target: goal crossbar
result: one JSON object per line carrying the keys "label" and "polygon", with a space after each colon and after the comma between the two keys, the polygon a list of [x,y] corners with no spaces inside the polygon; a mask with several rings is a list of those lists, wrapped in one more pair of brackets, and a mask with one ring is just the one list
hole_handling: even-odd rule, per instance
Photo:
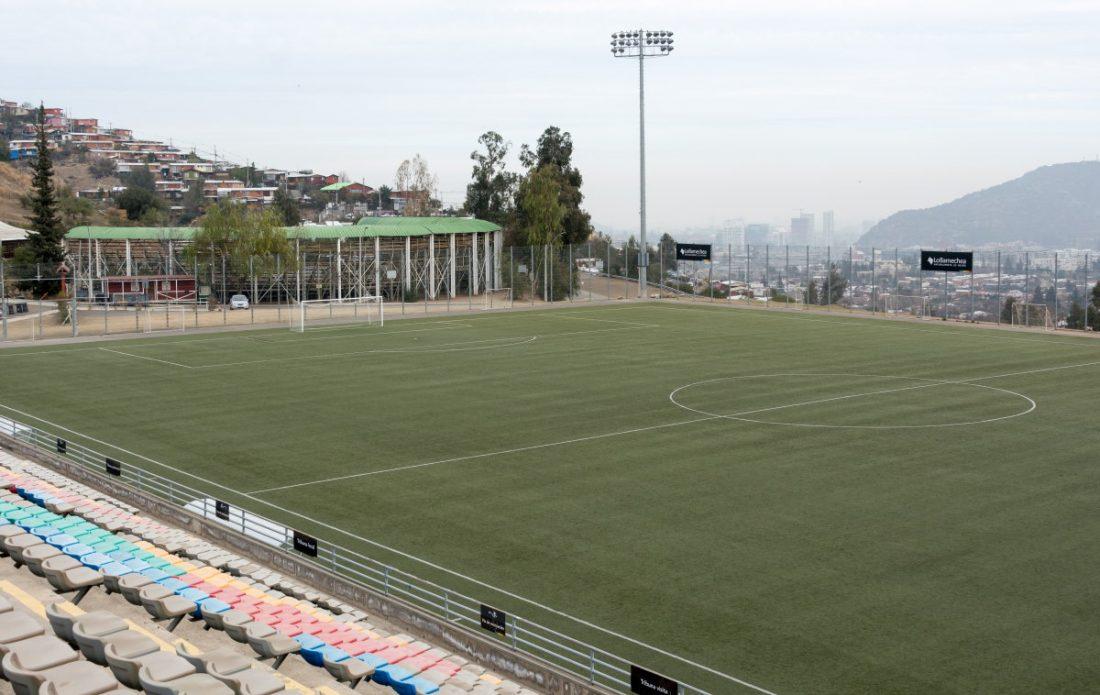
{"label": "goal crossbar", "polygon": [[290,314],[290,328],[296,332],[304,332],[312,322],[331,323],[339,323],[358,322],[382,326],[384,322],[384,299],[376,294],[352,297],[305,300],[296,302],[297,310]]}

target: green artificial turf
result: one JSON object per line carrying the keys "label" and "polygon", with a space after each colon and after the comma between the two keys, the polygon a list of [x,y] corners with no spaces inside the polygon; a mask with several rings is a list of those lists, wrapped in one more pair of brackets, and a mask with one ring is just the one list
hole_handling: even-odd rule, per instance
{"label": "green artificial turf", "polygon": [[[713,692],[750,692],[736,683],[545,610],[538,603],[779,693],[1086,692],[1100,682],[1097,636],[1100,632],[1100,474],[1095,399],[1100,380],[1100,342],[1079,337],[989,330],[935,323],[649,304],[388,321],[384,328],[355,327],[311,332],[257,331],[3,350],[0,359],[0,414],[34,424],[348,547],[599,645]],[[356,539],[356,535],[426,560],[436,568]],[[439,569],[444,568],[531,600],[508,596]]]}

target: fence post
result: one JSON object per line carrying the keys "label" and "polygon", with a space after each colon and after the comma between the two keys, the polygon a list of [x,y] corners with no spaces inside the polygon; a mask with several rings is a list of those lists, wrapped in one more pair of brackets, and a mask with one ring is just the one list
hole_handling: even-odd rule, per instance
{"label": "fence post", "polygon": [[390,569],[391,569],[388,565],[384,567],[384,592],[387,597],[390,593]]}
{"label": "fence post", "polygon": [[1087,332],[1089,329],[1089,321],[1088,310],[1092,304],[1089,289],[1088,273],[1089,269],[1089,253],[1085,252],[1084,275],[1084,290],[1083,299],[1084,315],[1083,330]]}
{"label": "fence post", "polygon": [[590,647],[589,654],[589,681],[594,684],[596,675],[595,670],[595,659],[594,648]]}
{"label": "fence post", "polygon": [[0,242],[0,340],[6,341],[8,336],[7,306],[6,293],[5,266],[2,255],[2,242]]}
{"label": "fence post", "polygon": [[1059,255],[1057,251],[1054,255],[1054,276],[1053,280],[1054,300],[1054,330],[1057,330],[1058,326],[1059,305],[1058,296]]}
{"label": "fence post", "polygon": [[997,300],[996,321],[998,325],[1001,323],[1001,316],[1003,299],[1002,295],[1001,278],[1001,253],[998,249],[997,254],[996,268],[997,278]]}

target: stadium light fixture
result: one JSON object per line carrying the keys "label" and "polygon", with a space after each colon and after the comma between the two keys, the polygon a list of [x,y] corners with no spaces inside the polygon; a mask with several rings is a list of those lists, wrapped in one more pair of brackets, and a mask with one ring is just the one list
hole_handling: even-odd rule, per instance
{"label": "stadium light fixture", "polygon": [[611,33],[610,51],[615,58],[634,58],[638,60],[639,74],[639,100],[640,188],[640,245],[638,261],[639,298],[644,298],[647,293],[647,280],[648,252],[646,236],[645,121],[644,78],[644,62],[646,58],[654,58],[668,56],[673,52],[673,31],[636,29]]}

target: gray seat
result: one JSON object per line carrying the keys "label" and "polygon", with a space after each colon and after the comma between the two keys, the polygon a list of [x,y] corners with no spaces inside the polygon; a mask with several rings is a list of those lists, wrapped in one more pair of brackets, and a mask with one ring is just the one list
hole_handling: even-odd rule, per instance
{"label": "gray seat", "polygon": [[[258,669],[250,669],[229,675],[223,682],[239,695],[270,695],[286,690],[286,682],[269,671]],[[214,678],[219,677],[214,673],[210,673]]]}
{"label": "gray seat", "polygon": [[22,555],[24,550],[30,547],[37,545],[44,544],[43,540],[37,536],[27,533],[17,535],[13,535],[5,538],[1,541],[4,549],[13,559],[17,568],[24,564]]}
{"label": "gray seat", "polygon": [[118,590],[129,603],[136,605],[141,605],[140,594],[140,589],[155,583],[148,577],[139,573],[133,573],[122,576],[117,582]]}
{"label": "gray seat", "polygon": [[235,641],[241,643],[247,643],[248,639],[247,632],[250,627],[257,624],[246,614],[237,610],[245,619],[234,617],[232,619],[224,618],[222,627],[228,636]]}
{"label": "gray seat", "polygon": [[[101,573],[83,565],[72,558],[63,555],[49,558],[42,562],[41,567],[46,578],[59,593],[76,592],[71,603],[78,604],[92,587],[102,584],[103,578]],[[72,566],[71,562],[76,562],[78,566]]]}
{"label": "gray seat", "polygon": [[180,683],[172,686],[172,682],[196,673],[196,669],[186,660],[174,654],[166,652],[158,652],[147,656],[139,669],[139,682],[142,689],[149,695],[174,695],[179,692]]}
{"label": "gray seat", "polygon": [[274,659],[273,668],[278,669],[288,655],[300,651],[302,645],[297,641],[277,631],[268,625],[255,621],[246,628],[245,633],[247,642],[260,657]]}
{"label": "gray seat", "polygon": [[38,691],[44,695],[98,695],[118,688],[118,683],[108,670],[85,661],[77,661],[50,669],[42,674],[45,678]]}
{"label": "gray seat", "polygon": [[170,692],[176,695],[233,695],[233,689],[209,675],[196,673],[176,680],[167,684]]}
{"label": "gray seat", "polygon": [[143,664],[143,658],[160,651],[159,647],[155,641],[133,630],[127,630],[116,634],[105,644],[104,653],[107,665],[120,683],[132,688],[140,688],[139,674],[140,668]]}
{"label": "gray seat", "polygon": [[186,641],[180,641],[176,646],[176,654],[186,660],[199,672],[208,673],[213,669],[219,674],[226,675],[251,668],[256,661],[229,648],[216,649],[204,652],[192,650]]}
{"label": "gray seat", "polygon": [[346,683],[354,690],[363,679],[372,676],[376,668],[356,658],[347,658],[340,661],[334,661],[324,658],[323,664],[327,672],[338,681]]}
{"label": "gray seat", "polygon": [[11,683],[16,695],[37,695],[41,685],[46,679],[44,671],[78,660],[79,654],[62,640],[54,636],[45,634],[16,643],[8,654],[3,657],[2,666],[4,674]]}
{"label": "gray seat", "polygon": [[252,621],[251,617],[247,614],[239,610],[231,609],[221,612],[217,612],[211,611],[200,605],[200,613],[206,624],[203,628],[208,629],[212,628],[225,631],[227,623],[238,625],[243,625]]}
{"label": "gray seat", "polygon": [[77,645],[86,658],[99,665],[107,665],[105,653],[106,640],[111,636],[128,630],[128,625],[124,620],[113,614],[102,611],[94,611],[86,614],[74,620],[72,628],[73,637]]}
{"label": "gray seat", "polygon": [[39,620],[26,612],[19,610],[13,610],[6,613],[0,614],[0,654],[6,655],[15,644],[34,637],[45,634],[45,628]]}
{"label": "gray seat", "polygon": [[139,593],[141,604],[150,615],[157,619],[170,621],[168,629],[171,633],[185,616],[195,611],[197,606],[195,602],[178,595],[161,585],[151,585],[142,588]]}
{"label": "gray seat", "polygon": [[42,567],[42,563],[49,558],[59,556],[63,554],[61,550],[46,543],[24,549],[22,553],[23,562],[32,573],[40,577],[45,576]]}

